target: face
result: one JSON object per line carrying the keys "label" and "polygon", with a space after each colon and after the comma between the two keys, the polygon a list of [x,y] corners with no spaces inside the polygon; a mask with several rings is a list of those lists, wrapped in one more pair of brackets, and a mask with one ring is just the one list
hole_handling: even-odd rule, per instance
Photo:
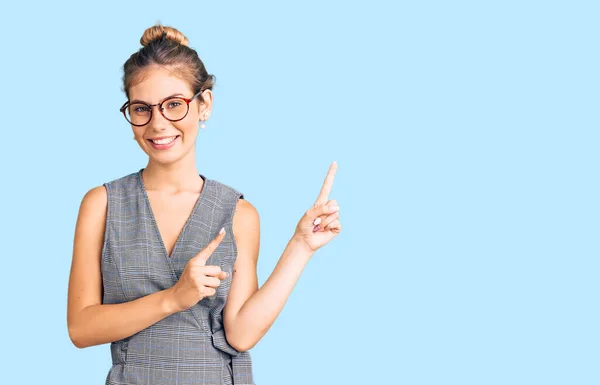
{"label": "face", "polygon": [[[157,106],[152,106],[152,118],[145,126],[131,126],[136,140],[144,152],[150,157],[150,161],[164,164],[176,162],[194,151],[200,119],[207,120],[212,106],[212,94],[210,90],[205,90],[202,94],[205,103],[200,103],[198,95],[190,104],[188,112],[184,119],[174,122],[167,119],[161,114]],[[156,104],[175,94],[189,99],[195,94],[186,81],[172,73],[167,69],[159,67],[154,67],[146,70],[142,77],[142,81],[130,88],[129,95],[131,101],[137,100],[150,104]],[[172,143],[162,144],[152,141],[162,138],[170,139],[175,138]],[[166,111],[169,102],[163,105]]]}

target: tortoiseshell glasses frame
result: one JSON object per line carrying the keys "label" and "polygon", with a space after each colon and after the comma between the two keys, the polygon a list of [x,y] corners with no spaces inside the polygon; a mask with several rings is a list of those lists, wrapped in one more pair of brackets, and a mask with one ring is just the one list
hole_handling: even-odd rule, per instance
{"label": "tortoiseshell glasses frame", "polygon": [[[186,98],[178,96],[169,97],[158,103],[154,104],[150,104],[139,101],[132,103],[129,101],[125,102],[119,110],[130,124],[136,126],[143,126],[149,123],[152,118],[152,107],[157,105],[163,117],[168,120],[174,122],[179,121],[185,118],[189,111],[189,105],[195,98],[201,94],[204,90],[202,90],[190,98]],[[165,114],[165,110],[163,106],[164,103],[170,101],[175,101],[184,101],[186,108],[185,113],[177,106],[171,109],[170,117]],[[129,116],[132,112],[128,108],[134,105],[144,106],[148,109],[144,111],[138,117],[133,119]],[[132,122],[136,119],[136,123]],[[147,112],[147,118],[145,115]],[[144,123],[140,122],[144,121]]]}

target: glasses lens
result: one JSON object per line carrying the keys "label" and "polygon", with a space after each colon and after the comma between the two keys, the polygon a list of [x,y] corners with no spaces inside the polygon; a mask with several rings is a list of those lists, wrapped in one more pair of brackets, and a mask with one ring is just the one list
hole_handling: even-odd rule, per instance
{"label": "glasses lens", "polygon": [[173,98],[165,100],[162,104],[164,117],[165,116],[167,119],[175,121],[183,119],[187,115],[188,109],[188,105],[186,101],[180,98]]}
{"label": "glasses lens", "polygon": [[151,114],[151,110],[149,106],[141,103],[130,104],[125,110],[127,119],[130,121],[129,122],[135,125],[143,125],[150,121]]}

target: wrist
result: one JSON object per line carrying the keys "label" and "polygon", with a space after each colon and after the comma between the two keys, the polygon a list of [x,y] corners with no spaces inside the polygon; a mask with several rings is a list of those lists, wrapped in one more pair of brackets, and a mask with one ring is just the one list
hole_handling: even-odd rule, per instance
{"label": "wrist", "polygon": [[169,315],[176,313],[180,311],[178,308],[177,303],[175,300],[174,290],[173,287],[171,287],[167,289],[166,288],[163,292],[162,307],[163,311]]}
{"label": "wrist", "polygon": [[292,237],[288,244],[294,249],[306,254],[310,257],[313,253],[314,255],[315,250],[312,250],[308,244],[304,241],[294,236],[295,237]]}

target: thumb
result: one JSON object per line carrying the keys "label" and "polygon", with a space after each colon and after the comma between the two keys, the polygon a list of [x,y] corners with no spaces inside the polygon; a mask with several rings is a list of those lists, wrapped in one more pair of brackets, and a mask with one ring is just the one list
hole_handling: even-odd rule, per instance
{"label": "thumb", "polygon": [[190,262],[202,266],[204,266],[209,258],[224,238],[226,232],[223,226],[219,232],[216,237],[211,240],[206,247],[190,260]]}

